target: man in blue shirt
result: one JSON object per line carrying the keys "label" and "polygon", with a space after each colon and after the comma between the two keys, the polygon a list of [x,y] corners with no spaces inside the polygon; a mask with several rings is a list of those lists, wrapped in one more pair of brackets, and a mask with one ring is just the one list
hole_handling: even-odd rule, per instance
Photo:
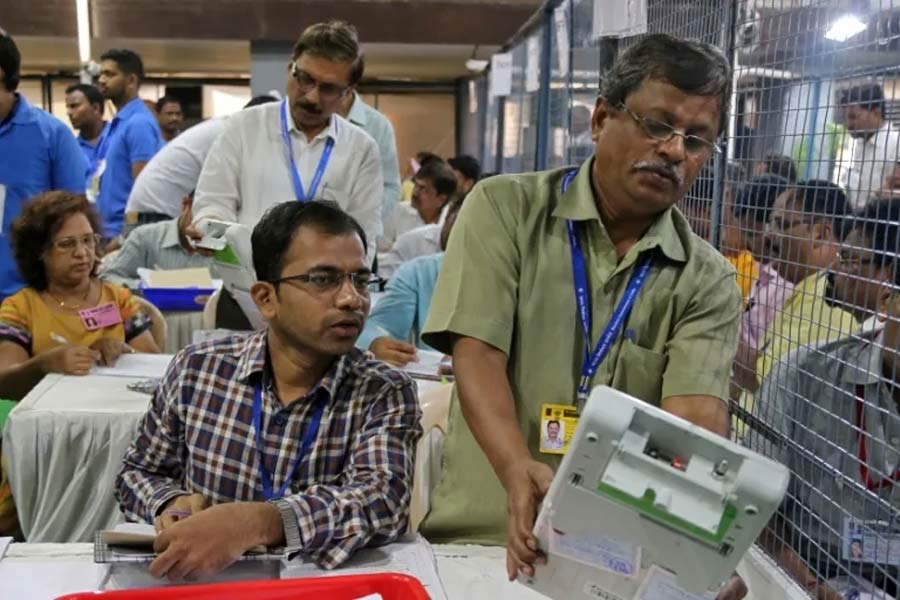
{"label": "man in blue shirt", "polygon": [[21,58],[14,40],[0,28],[0,246],[0,300],[14,293],[24,286],[14,262],[8,238],[10,224],[20,213],[25,202],[35,195],[52,190],[66,190],[79,193],[84,191],[86,164],[75,138],[63,123],[44,111],[33,106],[21,95],[16,92],[19,83]]}
{"label": "man in blue shirt", "polygon": [[111,240],[119,236],[123,228],[126,204],[135,179],[147,163],[164,144],[156,118],[138,96],[139,87],[144,75],[142,59],[135,52],[125,49],[112,49],[101,55],[101,70],[98,83],[101,93],[115,105],[117,113],[102,137],[98,148],[97,167],[92,175],[88,192],[89,199],[96,197],[97,207],[103,221],[105,239]]}
{"label": "man in blue shirt", "polygon": [[[440,253],[418,257],[404,264],[394,272],[383,296],[372,310],[362,333],[355,344],[358,348],[371,351],[378,359],[402,367],[416,359],[416,349],[431,349],[421,341],[421,333],[424,327],[449,236],[462,204],[460,199],[449,208],[441,233]],[[415,335],[415,346],[403,340],[408,340]]]}
{"label": "man in blue shirt", "polygon": [[106,125],[103,119],[104,105],[105,101],[102,95],[95,86],[87,84],[76,84],[66,88],[66,105],[67,113],[73,128],[80,132],[76,139],[83,152],[88,165],[87,177],[94,171],[99,141]]}

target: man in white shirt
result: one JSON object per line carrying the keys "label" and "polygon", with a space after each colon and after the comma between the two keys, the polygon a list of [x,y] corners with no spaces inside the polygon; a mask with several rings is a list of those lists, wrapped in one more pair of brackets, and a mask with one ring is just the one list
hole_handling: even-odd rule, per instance
{"label": "man in white shirt", "polygon": [[443,224],[431,224],[418,227],[399,236],[389,251],[378,255],[378,275],[386,279],[390,278],[396,269],[405,263],[415,258],[441,252],[441,232],[447,222]]}
{"label": "man in white shirt", "polygon": [[900,186],[900,170],[897,165],[900,154],[900,132],[884,118],[884,96],[880,84],[868,83],[841,90],[839,103],[842,108],[846,126],[850,134],[854,138],[849,167],[844,184],[852,207],[855,212],[863,210],[873,196],[887,195],[894,189]]}
{"label": "man in white shirt", "polygon": [[[211,218],[254,226],[271,206],[287,201],[331,200],[335,202],[361,224],[369,240],[377,238],[382,228],[383,175],[378,146],[369,135],[337,114],[344,96],[352,91],[354,73],[359,73],[358,62],[362,59],[355,28],[343,22],[331,21],[310,26],[301,34],[289,63],[285,101],[242,111],[229,119],[222,134],[213,145],[202,171],[195,196],[194,209],[195,224]],[[194,227],[190,234],[195,240],[202,236]],[[369,259],[374,259],[374,243],[369,251]]]}
{"label": "man in white shirt", "polygon": [[410,204],[401,203],[396,206],[384,226],[384,235],[379,239],[378,250],[388,252],[400,235],[423,225],[439,223],[442,219],[445,207],[454,196],[457,185],[456,176],[445,160],[431,160],[422,165],[414,177],[414,188]]}
{"label": "man in white shirt", "polygon": [[[182,200],[196,189],[201,170],[212,145],[224,129],[227,117],[209,119],[186,130],[157,153],[138,176],[130,194],[126,208],[126,235],[135,226],[178,218],[182,211]],[[278,102],[275,97],[263,95],[251,99],[244,108],[248,108],[271,102]]]}

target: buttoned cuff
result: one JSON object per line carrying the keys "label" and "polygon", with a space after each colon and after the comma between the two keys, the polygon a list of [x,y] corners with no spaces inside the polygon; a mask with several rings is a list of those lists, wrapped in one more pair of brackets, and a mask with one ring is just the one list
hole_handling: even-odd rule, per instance
{"label": "buttoned cuff", "polygon": [[182,489],[168,486],[155,491],[147,504],[149,509],[149,517],[148,521],[152,523],[155,518],[160,514],[169,501],[180,496],[190,495]]}

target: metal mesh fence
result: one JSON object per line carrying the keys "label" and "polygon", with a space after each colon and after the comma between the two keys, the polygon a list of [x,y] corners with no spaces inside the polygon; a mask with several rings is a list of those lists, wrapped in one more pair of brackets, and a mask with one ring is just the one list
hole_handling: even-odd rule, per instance
{"label": "metal mesh fence", "polygon": [[[693,187],[679,204],[697,234],[709,241],[734,265],[744,299],[739,346],[730,392],[734,438],[790,466],[793,476],[787,500],[759,543],[786,572],[818,598],[894,598],[900,564],[900,493],[895,482],[900,476],[900,268],[900,124],[900,0],[845,1],[785,0],[649,0],[647,30],[710,42],[724,50],[735,68],[733,101],[720,155],[709,160]],[[552,167],[581,162],[592,154],[588,122],[603,67],[599,43],[594,36],[594,0],[565,0],[551,11],[549,98],[547,163]],[[502,116],[518,131],[504,135],[501,151],[493,141],[502,122],[497,98],[489,102],[484,157],[488,166],[497,149],[504,153],[503,169],[530,169],[522,118],[534,115],[515,89]],[[641,38],[618,39],[619,52]]]}

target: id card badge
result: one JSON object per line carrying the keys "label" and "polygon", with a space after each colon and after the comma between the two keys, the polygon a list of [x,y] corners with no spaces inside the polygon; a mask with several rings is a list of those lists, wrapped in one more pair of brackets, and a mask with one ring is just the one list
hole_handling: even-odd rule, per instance
{"label": "id card badge", "polygon": [[93,331],[122,323],[122,318],[116,303],[109,302],[92,308],[80,310],[79,315],[85,328],[89,331]]}
{"label": "id card badge", "polygon": [[540,453],[547,454],[564,455],[568,449],[569,444],[578,423],[579,416],[576,408],[570,405],[542,404],[541,424]]}
{"label": "id card badge", "polygon": [[860,520],[849,517],[844,517],[842,547],[842,557],[844,561],[860,563],[872,563],[882,565],[895,565],[900,564],[900,522],[893,523],[882,520]]}
{"label": "id card badge", "polygon": [[106,160],[104,159],[99,161],[96,169],[90,178],[88,188],[86,191],[86,196],[91,203],[96,203],[100,192],[100,182],[103,174],[104,174],[106,166]]}

